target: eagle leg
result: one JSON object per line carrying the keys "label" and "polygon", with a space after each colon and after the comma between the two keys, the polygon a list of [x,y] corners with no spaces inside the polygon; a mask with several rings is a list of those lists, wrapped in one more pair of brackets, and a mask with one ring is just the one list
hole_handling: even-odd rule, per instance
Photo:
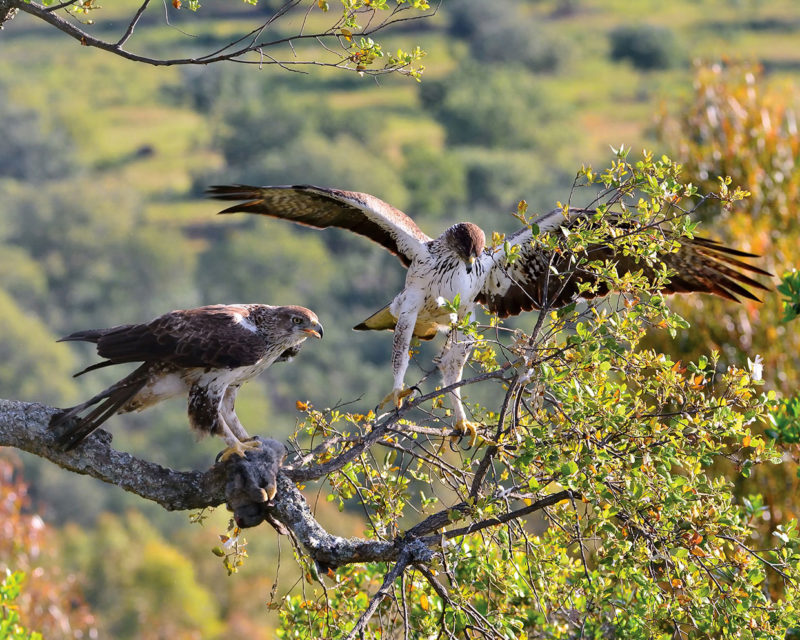
{"label": "eagle leg", "polygon": [[[462,380],[463,370],[475,341],[469,336],[462,336],[456,330],[452,330],[441,352],[437,358],[438,366],[442,375],[442,381],[443,387],[448,387]],[[475,424],[467,420],[461,396],[461,388],[457,387],[449,392],[451,403],[456,420],[454,426],[455,434],[469,435],[469,448],[473,447],[478,436]],[[450,442],[456,443],[461,436],[453,435]]]}
{"label": "eagle leg", "polygon": [[405,291],[392,303],[392,307],[398,306],[398,318],[395,328],[392,351],[393,389],[379,404],[378,409],[382,408],[391,402],[396,410],[402,406],[403,399],[412,393],[414,388],[404,389],[404,380],[409,361],[409,350],[415,323],[419,308],[419,301],[406,295]]}
{"label": "eagle leg", "polygon": [[251,440],[236,416],[234,412],[234,403],[238,385],[228,388],[221,385],[213,385],[194,383],[191,388],[189,394],[188,412],[192,428],[202,434],[209,433],[220,436],[228,446],[217,456],[217,461],[224,461],[230,458],[234,454],[244,458],[247,450],[259,448],[260,444],[258,440]]}
{"label": "eagle leg", "polygon": [[239,385],[230,385],[225,392],[219,410],[222,418],[236,439],[242,442],[254,439],[247,432],[235,412],[235,400],[239,389]]}

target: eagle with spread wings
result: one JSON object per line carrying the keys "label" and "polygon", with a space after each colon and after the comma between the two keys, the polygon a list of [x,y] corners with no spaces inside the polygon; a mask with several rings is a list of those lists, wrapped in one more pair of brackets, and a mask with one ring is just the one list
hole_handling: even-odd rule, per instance
{"label": "eagle with spread wings", "polygon": [[124,325],[103,329],[79,331],[60,340],[96,343],[98,355],[106,359],[88,367],[75,376],[114,364],[141,362],[140,366],[119,381],[83,403],[54,415],[50,424],[55,431],[60,445],[66,450],[74,448],[114,414],[139,411],[174,396],[188,394],[188,411],[191,427],[199,435],[213,434],[221,437],[228,445],[221,458],[236,454],[243,456],[247,449],[259,447],[259,440],[251,439],[236,415],[234,405],[239,387],[275,362],[288,360],[297,354],[308,337],[323,338],[323,328],[314,312],[301,306],[273,306],[261,304],[230,304],[171,311],[146,323]]}
{"label": "eagle with spread wings", "polygon": [[[440,331],[452,331],[437,359],[445,388],[459,382],[473,343],[469,336],[453,336],[451,311],[447,302],[459,299],[458,321],[470,314],[478,303],[502,318],[525,311],[558,308],[580,298],[591,298],[609,293],[604,287],[585,288],[585,282],[597,282],[597,275],[572,268],[569,255],[559,255],[536,240],[530,224],[506,238],[506,247],[518,252],[514,261],[507,260],[507,252],[487,249],[484,232],[475,224],[464,222],[453,225],[436,238],[428,237],[404,212],[370,194],[307,185],[263,187],[232,185],[210,187],[207,192],[212,198],[240,202],[224,210],[222,214],[242,212],[279,218],[315,228],[339,227],[367,237],[398,257],[408,270],[404,289],[385,307],[357,326],[357,330],[394,330],[392,360],[394,387],[381,404],[400,406],[411,390],[404,388],[411,338],[431,339]],[[664,293],[706,292],[736,301],[740,298],[758,300],[746,287],[766,290],[765,286],[742,272],[771,275],[739,259],[757,256],[724,246],[716,241],[697,237],[682,239],[678,251],[658,256],[674,274],[663,288]],[[583,248],[588,259],[614,262],[618,273],[642,271],[653,279],[657,270],[618,251],[610,241]],[[541,234],[553,233],[594,215],[596,210],[571,208],[554,210],[533,221]],[[459,386],[450,392],[457,431],[475,433],[462,404]]]}

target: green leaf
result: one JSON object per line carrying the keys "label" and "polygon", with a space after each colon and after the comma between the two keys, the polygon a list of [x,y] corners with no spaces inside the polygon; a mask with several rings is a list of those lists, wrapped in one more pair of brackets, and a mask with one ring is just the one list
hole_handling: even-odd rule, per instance
{"label": "green leaf", "polygon": [[576,462],[572,461],[568,461],[561,465],[561,474],[566,477],[574,475],[578,470],[578,466]]}

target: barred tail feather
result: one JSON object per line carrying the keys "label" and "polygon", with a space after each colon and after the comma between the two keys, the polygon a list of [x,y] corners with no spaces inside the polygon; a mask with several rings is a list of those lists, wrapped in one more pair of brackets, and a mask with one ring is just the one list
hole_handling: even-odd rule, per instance
{"label": "barred tail feather", "polygon": [[[378,330],[394,330],[398,320],[393,316],[389,310],[390,305],[387,305],[380,310],[352,329],[359,331]],[[433,322],[425,322],[418,319],[415,325],[413,336],[422,340],[431,340],[436,336],[439,330],[439,325]]]}
{"label": "barred tail feather", "polygon": [[[56,432],[57,443],[65,451],[72,450],[133,398],[147,383],[147,377],[140,368],[119,382],[85,402],[54,415],[50,422],[50,429]],[[95,407],[89,412],[83,416],[79,415],[91,407]]]}
{"label": "barred tail feather", "polygon": [[359,331],[376,330],[394,330],[397,320],[389,311],[390,304],[388,304],[352,329]]}

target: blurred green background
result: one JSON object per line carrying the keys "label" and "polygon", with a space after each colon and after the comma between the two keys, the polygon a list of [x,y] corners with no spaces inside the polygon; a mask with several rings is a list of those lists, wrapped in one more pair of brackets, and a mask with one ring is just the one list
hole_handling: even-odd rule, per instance
{"label": "blurred green background", "polygon": [[[779,274],[797,263],[800,232],[797,217],[797,127],[792,125],[800,67],[800,5],[795,1],[447,0],[435,16],[387,33],[380,39],[388,51],[418,44],[428,52],[422,83],[393,75],[373,78],[321,68],[303,74],[236,64],[165,68],[136,64],[78,44],[50,27],[20,14],[0,35],[0,397],[68,406],[88,397],[124,374],[121,369],[103,369],[74,380],[71,374],[95,360],[90,348],[54,343],[59,336],[81,329],[143,321],[174,308],[233,302],[301,304],[316,310],[325,328],[325,341],[307,345],[293,363],[276,365],[241,391],[236,409],[251,432],[283,439],[295,429],[298,399],[322,408],[356,400],[354,408],[370,409],[390,388],[390,335],[354,334],[350,328],[387,302],[403,283],[404,271],[397,260],[364,239],[336,231],[321,233],[261,218],[214,217],[219,205],[202,197],[206,185],[311,183],[373,193],[407,212],[431,236],[460,219],[477,222],[489,233],[517,228],[511,213],[522,198],[537,212],[567,198],[580,165],[606,166],[618,145],[664,153],[686,163],[690,181],[715,183],[715,175],[729,173],[754,192],[754,201],[735,213],[707,213],[703,233],[766,255],[764,266]],[[209,551],[227,521],[221,509],[203,529],[119,490],[21,454],[31,508],[50,526],[55,554],[48,562],[78,576],[103,638],[215,638],[233,632],[269,639],[272,616],[265,604],[275,575],[278,537],[263,528],[249,535],[251,556],[241,573],[229,579]],[[763,353],[768,385],[786,393],[797,389],[798,330],[779,327],[779,305],[770,294],[763,307],[696,300],[678,302],[694,326],[672,341],[653,337],[659,347],[680,357],[717,347],[732,361]],[[205,52],[245,29],[276,2],[251,7],[228,0],[209,0],[198,13],[171,10],[167,25],[161,7],[153,7],[133,40],[134,47],[159,55]],[[178,399],[142,414],[113,417],[109,422],[116,446],[175,468],[208,468],[221,442],[195,442],[187,426],[184,401]],[[784,472],[757,480],[770,503],[772,523],[794,516],[796,477]],[[104,34],[138,6],[127,0],[96,11],[94,32]],[[407,378],[410,382],[429,370],[437,344],[423,348]],[[360,516],[335,514],[335,533],[358,532]],[[291,588],[297,576],[285,541],[282,593]]]}

